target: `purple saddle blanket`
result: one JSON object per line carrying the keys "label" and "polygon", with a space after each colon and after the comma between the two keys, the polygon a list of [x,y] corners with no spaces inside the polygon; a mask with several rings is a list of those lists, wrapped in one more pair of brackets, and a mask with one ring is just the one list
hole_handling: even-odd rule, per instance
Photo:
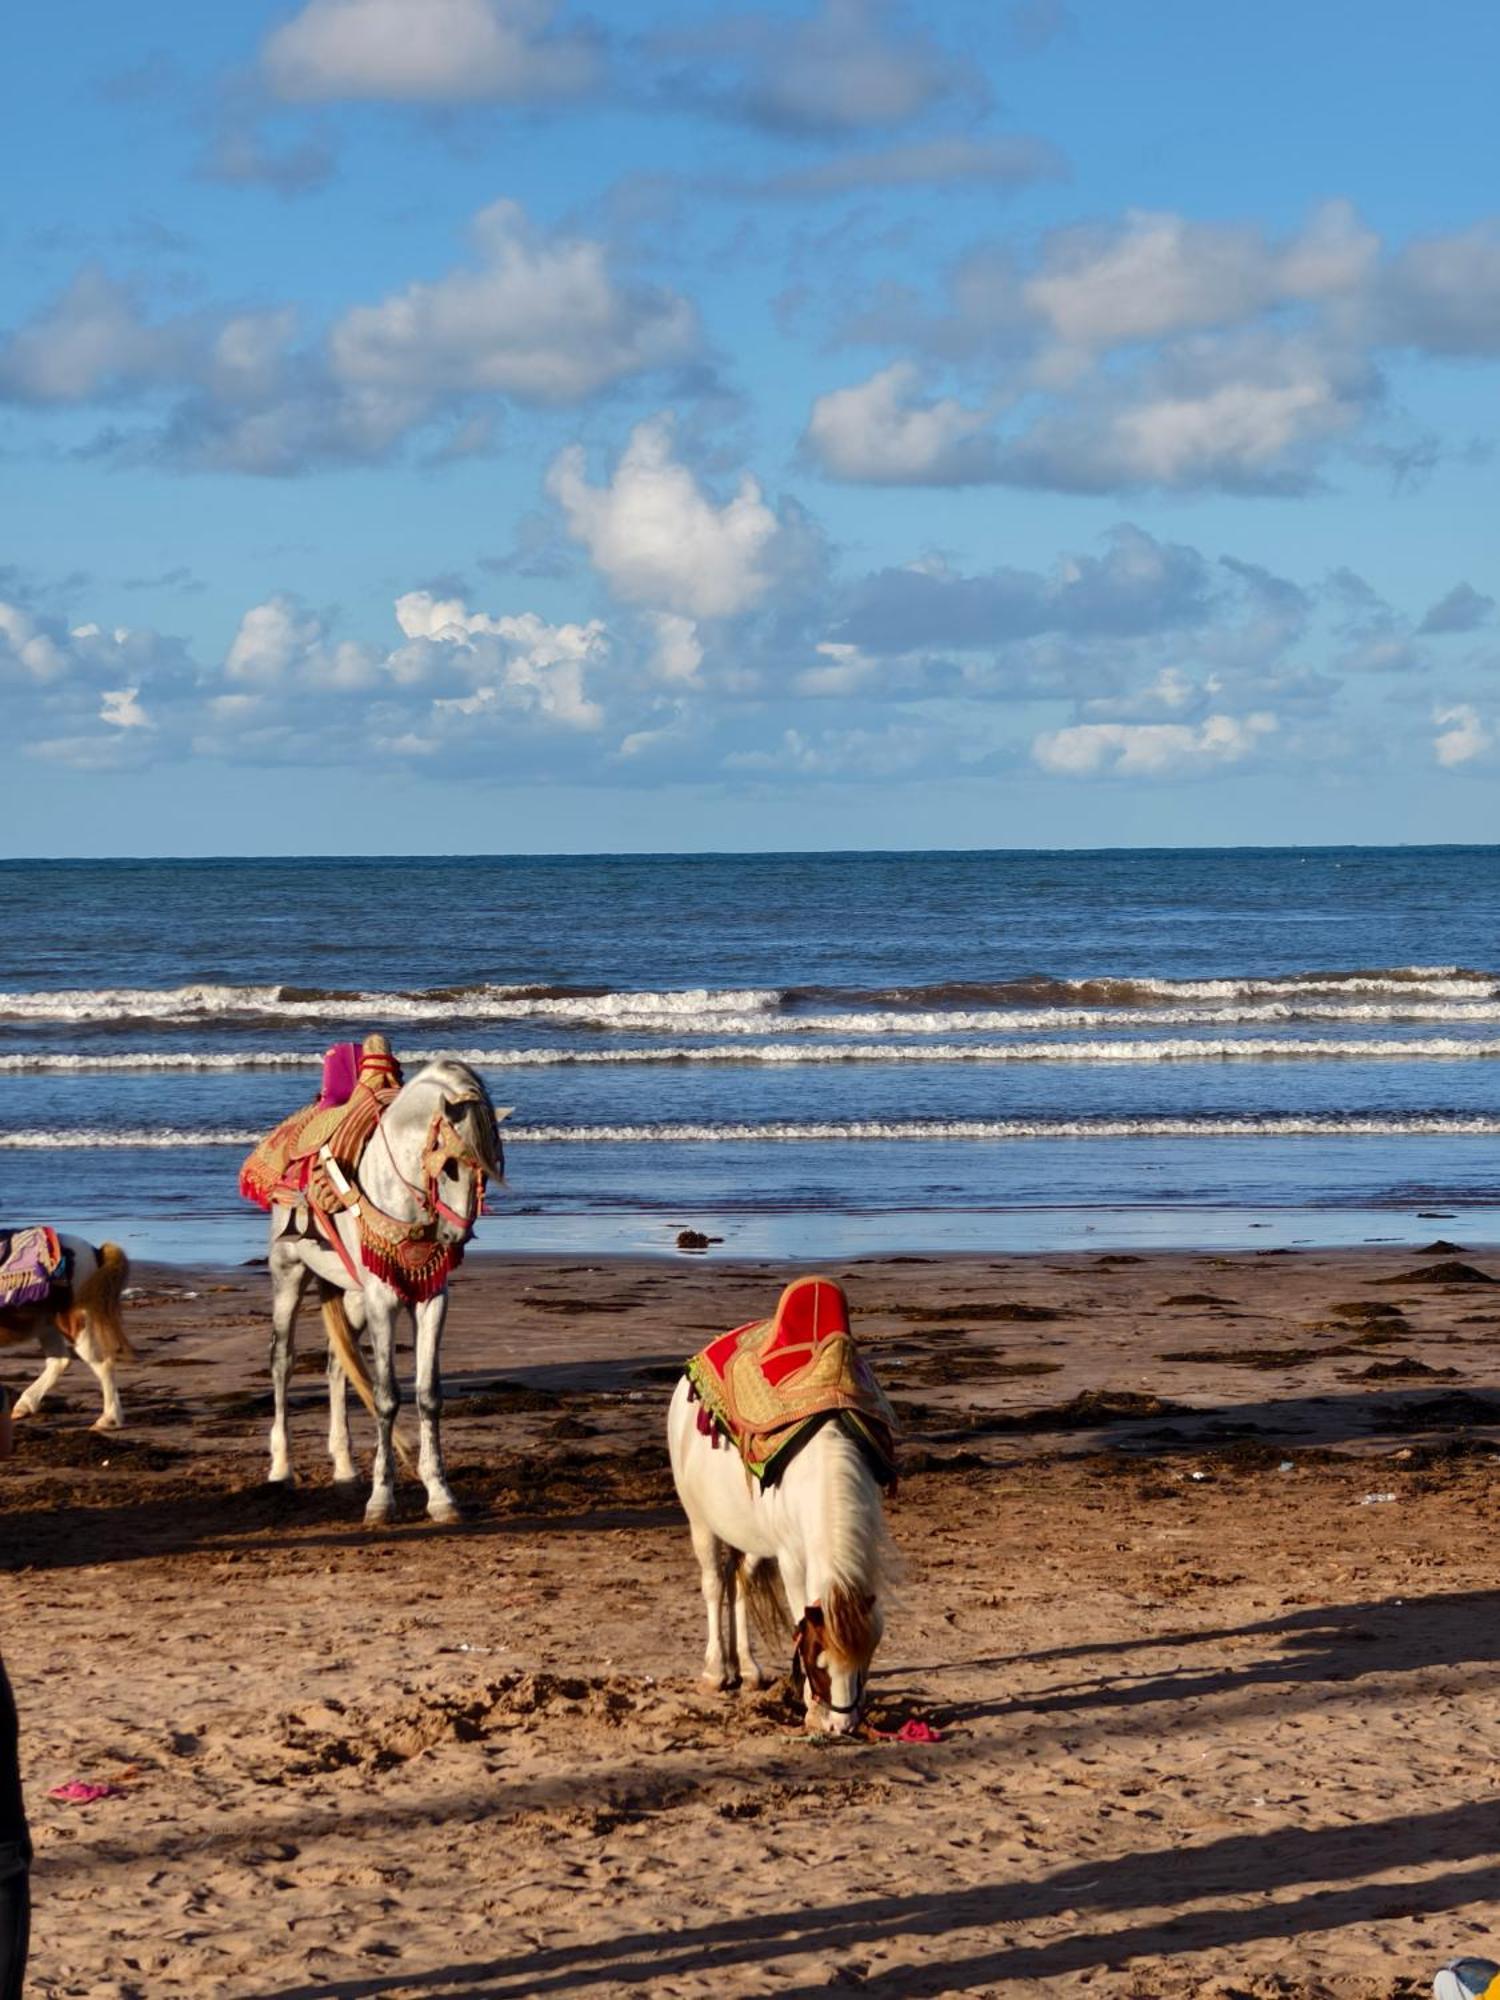
{"label": "purple saddle blanket", "polygon": [[13,1231],[0,1231],[0,1309],[36,1304],[47,1298],[66,1259],[57,1233],[48,1226],[34,1226]]}

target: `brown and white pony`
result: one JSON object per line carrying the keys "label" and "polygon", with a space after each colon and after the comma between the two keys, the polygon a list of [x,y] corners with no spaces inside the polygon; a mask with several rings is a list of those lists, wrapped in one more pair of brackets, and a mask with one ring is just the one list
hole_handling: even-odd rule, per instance
{"label": "brown and white pony", "polygon": [[667,1434],[674,1481],[690,1525],[709,1620],[703,1680],[712,1689],[765,1686],[769,1678],[755,1658],[750,1632],[752,1613],[767,1637],[779,1628],[795,1640],[793,1673],[801,1681],[807,1725],[823,1733],[848,1734],[860,1721],[870,1664],[883,1632],[883,1603],[894,1564],[883,1517],[882,1489],[863,1451],[836,1420],[824,1423],[770,1487],[753,1478],[735,1449],[719,1447],[698,1427],[698,1410],[684,1376],[668,1407]]}
{"label": "brown and white pony", "polygon": [[137,1358],[121,1318],[121,1301],[131,1268],[123,1249],[111,1242],[95,1247],[73,1236],[58,1236],[66,1259],[47,1298],[32,1305],[0,1309],[0,1349],[38,1341],[45,1357],[41,1373],[15,1401],[12,1415],[18,1420],[34,1414],[77,1355],[93,1370],[102,1391],[103,1409],[93,1428],[106,1431],[122,1427],[123,1413],[114,1374],[117,1363]]}

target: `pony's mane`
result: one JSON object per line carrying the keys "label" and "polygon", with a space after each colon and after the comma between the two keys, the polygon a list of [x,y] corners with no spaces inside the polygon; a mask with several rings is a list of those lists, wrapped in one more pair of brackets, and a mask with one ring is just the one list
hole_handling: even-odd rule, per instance
{"label": "pony's mane", "polygon": [[895,1555],[884,1523],[880,1486],[860,1448],[837,1423],[827,1423],[818,1441],[827,1457],[827,1577],[823,1591],[826,1629],[831,1651],[847,1661],[867,1661],[873,1644],[873,1619],[878,1602],[888,1590],[895,1573]]}

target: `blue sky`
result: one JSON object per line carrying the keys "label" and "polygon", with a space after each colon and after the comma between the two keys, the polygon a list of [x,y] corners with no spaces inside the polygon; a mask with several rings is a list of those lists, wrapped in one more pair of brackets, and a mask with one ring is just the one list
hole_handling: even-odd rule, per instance
{"label": "blue sky", "polygon": [[1495,837],[1500,704],[1495,513],[1500,256],[1494,104],[1500,16],[1479,4],[1124,8],[1104,0],[575,7],[546,0],[323,0],[218,8],[80,3],[14,21],[0,292],[0,667],[12,729],[0,838],[9,854],[459,851],[1485,840]]}

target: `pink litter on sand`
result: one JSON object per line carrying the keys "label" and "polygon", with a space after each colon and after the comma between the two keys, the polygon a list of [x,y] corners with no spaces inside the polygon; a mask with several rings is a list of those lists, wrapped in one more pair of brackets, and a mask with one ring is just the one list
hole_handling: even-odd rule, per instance
{"label": "pink litter on sand", "polygon": [[870,1735],[876,1739],[908,1744],[928,1744],[942,1742],[942,1733],[920,1718],[910,1718],[894,1731],[881,1730],[871,1725],[867,1725]]}
{"label": "pink litter on sand", "polygon": [[108,1797],[123,1795],[121,1788],[109,1783],[95,1783],[79,1780],[73,1780],[49,1789],[47,1796],[56,1801],[82,1805],[87,1805]]}

